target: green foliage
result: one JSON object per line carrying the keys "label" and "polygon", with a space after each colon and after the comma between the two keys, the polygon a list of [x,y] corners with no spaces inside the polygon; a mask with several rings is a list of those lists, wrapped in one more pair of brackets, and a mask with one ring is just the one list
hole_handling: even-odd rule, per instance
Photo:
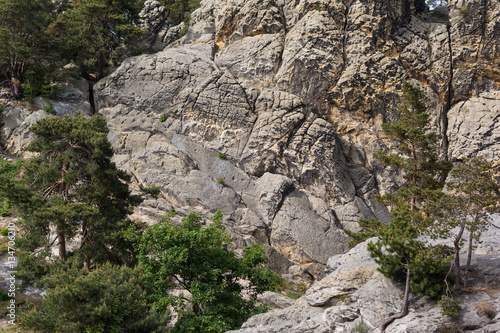
{"label": "green foliage", "polygon": [[343,303],[348,303],[352,302],[352,299],[350,295],[348,294],[342,294],[340,297],[340,302]]}
{"label": "green foliage", "polygon": [[2,46],[0,49],[0,67],[2,73],[9,84],[11,95],[18,100],[23,95],[22,86],[24,79],[25,72],[33,72],[37,75],[41,76],[50,71],[46,63],[44,67],[40,65],[55,54],[53,44],[45,32],[52,18],[54,5],[52,1],[48,0],[4,0],[0,2],[0,43]]}
{"label": "green foliage", "polygon": [[45,107],[44,105],[44,111],[49,114],[55,114],[55,109],[54,111],[53,103],[49,101]]}
{"label": "green foliage", "polygon": [[362,316],[360,320],[357,324],[356,324],[354,328],[356,332],[361,333],[367,333],[370,331],[364,322],[364,320]]}
{"label": "green foliage", "polygon": [[148,187],[143,187],[145,186],[140,185],[140,190],[156,199],[157,199],[161,191],[160,187],[156,185],[152,185]]}
{"label": "green foliage", "polygon": [[216,178],[217,182],[223,186],[225,185],[225,182],[223,178],[217,178],[217,180]]}
{"label": "green foliage", "polygon": [[297,286],[286,284],[281,291],[285,293],[287,297],[294,299],[297,299],[303,296],[307,290],[307,286],[302,284]]}
{"label": "green foliage", "polygon": [[412,211],[406,203],[402,203],[391,211],[393,219],[386,228],[381,228],[378,240],[374,243],[369,243],[368,248],[376,262],[380,265],[379,270],[387,277],[398,280],[403,280],[408,269],[411,271],[410,287],[412,291],[419,292],[434,297],[438,297],[444,292],[444,286],[442,282],[446,273],[446,265],[447,257],[439,249],[426,246],[426,244],[418,239],[421,234],[412,221],[419,217],[419,213]]}
{"label": "green foliage", "polygon": [[[381,152],[374,154],[382,163],[395,169],[403,171],[405,182],[396,193],[387,193],[375,199],[389,207],[393,218],[387,226],[373,220],[361,221],[364,231],[357,235],[351,234],[353,244],[378,234],[378,241],[367,244],[371,255],[379,265],[379,270],[387,277],[398,280],[406,280],[405,293],[401,314],[406,315],[408,311],[408,296],[411,291],[422,293],[437,298],[444,292],[445,287],[442,282],[446,276],[447,252],[441,247],[432,247],[419,239],[428,233],[429,227],[434,223],[435,217],[427,213],[427,202],[442,196],[443,181],[451,168],[451,163],[438,160],[438,138],[435,134],[427,132],[429,116],[423,103],[424,94],[422,90],[403,81],[403,98],[399,110],[399,121],[383,124],[383,130],[390,138],[398,143],[397,153]],[[388,325],[390,320],[383,324]]]}
{"label": "green foliage", "polygon": [[4,236],[8,236],[9,230],[8,228],[4,228],[0,230],[0,235]]}
{"label": "green foliage", "polygon": [[353,232],[345,228],[344,231],[347,235],[351,237],[351,241],[348,244],[349,248],[352,248],[370,238],[379,235],[380,229],[386,226],[383,223],[375,219],[360,219],[358,222],[359,226],[364,229],[359,232]]}
{"label": "green foliage", "polygon": [[31,305],[28,311],[22,314],[20,321],[24,326],[39,332],[153,332],[168,322],[169,318],[168,313],[151,311],[146,301],[146,291],[143,274],[140,270],[106,264],[90,272],[66,265],[60,265],[44,283],[49,288],[41,306]]}
{"label": "green foliage", "polygon": [[432,133],[427,133],[427,128],[429,124],[429,115],[426,111],[426,107],[423,103],[424,93],[420,88],[413,86],[407,82],[403,82],[403,99],[399,109],[399,120],[392,123],[386,123],[382,125],[384,131],[390,138],[398,143],[398,153],[379,152],[373,155],[377,158],[384,164],[404,171],[407,189],[413,201],[417,196],[425,197],[427,196],[418,189],[441,189],[444,185],[443,181],[453,165],[447,161],[439,161],[437,156],[438,146],[438,138],[436,134]]}
{"label": "green foliage", "polygon": [[10,298],[7,293],[3,292],[5,291],[0,290],[0,301],[3,301],[10,300]]}
{"label": "green foliage", "polygon": [[[19,255],[20,269],[19,276],[25,284],[31,283],[47,272],[45,258],[40,252],[51,258],[50,246],[58,241],[60,258],[66,259],[65,242],[75,238],[78,234],[83,235],[82,243],[75,251],[89,268],[91,263],[111,262],[118,264],[133,264],[134,258],[130,243],[124,239],[125,232],[132,223],[125,218],[142,199],[131,195],[126,182],[130,180],[130,176],[116,168],[115,164],[111,162],[113,151],[107,137],[108,130],[104,118],[97,116],[87,118],[79,114],[73,117],[68,115],[63,118],[51,117],[41,119],[30,129],[36,136],[27,149],[41,154],[23,163],[23,171],[20,177],[8,177],[8,172],[0,172],[0,196],[7,197],[22,219],[22,237],[15,243],[21,251]],[[51,236],[51,229],[56,230],[57,239]]]}
{"label": "green foliage", "polygon": [[128,36],[142,33],[142,31],[136,24],[141,3],[135,0],[110,0],[106,1],[96,0],[73,0],[58,16],[56,20],[50,26],[49,31],[61,44],[63,54],[77,63],[88,73],[98,69],[98,77],[102,79],[106,60],[114,49]]}
{"label": "green foliage", "polygon": [[441,309],[442,314],[447,316],[454,317],[458,317],[459,313],[461,309],[461,301],[457,299],[458,300],[456,300],[451,297],[447,296],[443,296],[439,302]]}
{"label": "green foliage", "polygon": [[168,118],[168,116],[164,114],[162,114],[160,118],[160,122],[165,122]]}
{"label": "green foliage", "polygon": [[199,8],[200,4],[200,0],[159,0],[159,2],[166,7],[168,13],[166,19],[170,26],[175,26],[181,23],[181,22],[185,22],[185,27],[189,26],[190,15],[195,9]]}
{"label": "green foliage", "polygon": [[[22,84],[23,92],[28,101],[32,102],[35,97],[40,96],[47,98],[55,98],[59,90],[56,85],[52,84],[52,80],[56,79],[52,75],[50,66],[49,68],[36,68],[32,70],[27,71],[24,76],[24,80]],[[47,112],[53,114],[53,110],[52,112]]]}
{"label": "green foliage", "polygon": [[227,158],[226,154],[222,153],[223,152],[218,152],[218,155],[219,159],[225,160]]}
{"label": "green foliage", "polygon": [[[260,310],[256,305],[257,294],[277,288],[283,284],[282,280],[278,275],[267,268],[268,263],[262,245],[253,244],[245,249],[243,257],[239,259],[234,252],[226,247],[232,240],[227,236],[222,223],[222,213],[218,210],[212,218],[213,223],[206,227],[202,226],[200,217],[191,211],[182,221],[181,225],[177,226],[170,221],[170,216],[165,216],[157,224],[146,229],[139,242],[140,261],[144,268],[145,274],[150,284],[154,289],[150,299],[158,310],[172,305],[179,313],[183,312],[172,332],[222,332],[237,328],[253,313]],[[192,299],[188,299],[183,296],[170,296],[166,291],[177,286],[191,292]],[[237,281],[246,280],[248,284],[247,290],[248,300],[241,296],[245,288]]]}
{"label": "green foliage", "polygon": [[[461,275],[459,255],[462,245],[463,232],[466,228],[470,232],[468,249],[471,254],[475,243],[479,242],[481,234],[486,228],[490,220],[490,214],[500,211],[499,201],[500,197],[500,189],[493,177],[492,163],[487,162],[482,156],[470,159],[464,159],[462,166],[452,170],[450,177],[453,181],[446,184],[446,194],[441,195],[438,200],[426,207],[428,214],[435,217],[436,221],[431,228],[434,237],[450,237],[452,230],[459,228],[454,238],[455,287],[457,291],[461,289]],[[467,263],[466,274],[470,264],[470,259]],[[467,274],[464,281],[467,286]]]}

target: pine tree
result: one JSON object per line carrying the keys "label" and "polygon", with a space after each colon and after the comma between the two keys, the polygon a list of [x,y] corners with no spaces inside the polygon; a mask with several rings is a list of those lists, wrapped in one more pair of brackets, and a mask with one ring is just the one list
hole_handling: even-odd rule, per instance
{"label": "pine tree", "polygon": [[48,289],[42,304],[36,306],[32,304],[21,314],[20,321],[25,328],[32,329],[36,332],[111,332],[144,333],[165,331],[160,328],[169,322],[168,310],[164,309],[160,312],[151,311],[150,306],[146,303],[147,291],[143,273],[137,268],[119,267],[105,264],[92,271],[82,270],[76,267],[69,268],[64,266],[54,269],[51,276],[47,276],[45,284]]}
{"label": "pine tree", "polygon": [[393,321],[408,314],[409,293],[413,291],[425,293],[433,297],[440,295],[443,289],[442,280],[445,270],[445,255],[440,248],[428,246],[418,238],[426,233],[434,218],[426,215],[424,207],[427,201],[440,196],[444,180],[451,167],[451,163],[438,160],[438,135],[428,132],[429,116],[423,103],[424,94],[422,90],[403,81],[403,99],[399,109],[399,121],[383,124],[383,130],[390,138],[398,143],[398,153],[379,152],[373,155],[386,165],[403,171],[405,182],[396,194],[388,193],[376,199],[390,208],[393,219],[386,227],[373,221],[367,225],[370,229],[360,234],[358,238],[378,234],[378,240],[368,246],[371,255],[380,266],[379,270],[386,276],[392,278],[405,278],[405,292],[401,312],[389,318],[382,324],[382,332]]}
{"label": "pine tree", "polygon": [[74,0],[61,12],[57,19],[50,27],[51,34],[63,44],[65,54],[82,66],[87,73],[97,68],[99,79],[104,77],[104,70],[106,63],[106,59],[113,50],[129,35],[143,32],[137,25],[138,15],[141,3],[136,0]]}
{"label": "pine tree", "polygon": [[40,119],[31,129],[36,137],[27,149],[33,152],[38,152],[38,156],[26,161],[19,180],[11,179],[0,190],[17,209],[22,218],[22,237],[18,242],[18,247],[24,250],[19,256],[20,266],[27,275],[24,279],[26,283],[39,276],[47,273],[47,267],[41,262],[46,256],[51,257],[50,247],[57,242],[60,260],[67,260],[66,242],[78,236],[82,237],[80,248],[73,251],[77,254],[81,254],[84,268],[90,268],[92,262],[110,262],[118,264],[128,264],[132,259],[131,245],[124,238],[126,230],[133,224],[127,218],[134,206],[140,203],[140,198],[131,195],[126,182],[130,180],[130,176],[119,170],[111,161],[113,150],[107,138],[108,130],[104,118],[97,116],[87,118],[80,114],[75,116],[51,117]]}
{"label": "pine tree", "polygon": [[160,2],[164,5],[167,11],[166,16],[167,21],[170,26],[174,26],[179,24],[184,21],[185,23],[189,22],[190,15],[194,10],[198,8],[200,4],[200,0],[161,0]]}
{"label": "pine tree", "polygon": [[23,90],[22,85],[27,71],[34,71],[37,75],[42,75],[39,70],[38,64],[50,54],[53,53],[50,41],[45,33],[45,31],[51,20],[51,15],[53,8],[53,3],[49,0],[1,0],[0,5],[0,68],[2,73],[9,85],[12,97],[19,100],[23,95]]}

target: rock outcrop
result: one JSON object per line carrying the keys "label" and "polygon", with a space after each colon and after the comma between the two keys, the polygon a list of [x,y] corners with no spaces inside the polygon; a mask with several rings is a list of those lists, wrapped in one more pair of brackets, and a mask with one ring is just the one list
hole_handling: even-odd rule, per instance
{"label": "rock outcrop", "polygon": [[[404,285],[395,283],[376,270],[378,266],[371,258],[365,246],[376,237],[358,245],[345,254],[333,256],[329,259],[326,269],[327,277],[313,284],[311,288],[291,306],[252,317],[238,330],[229,333],[280,333],[284,332],[299,333],[360,332],[354,328],[364,326],[369,332],[380,333],[380,326],[389,316],[399,312],[404,292]],[[387,329],[386,333],[435,332],[461,332],[466,331],[481,333],[500,331],[500,298],[498,274],[500,273],[500,251],[498,239],[500,230],[491,226],[484,236],[485,242],[480,245],[472,261],[473,286],[469,292],[456,296],[462,303],[462,308],[459,313],[459,317],[455,320],[443,315],[437,301],[413,294],[410,301],[410,311],[408,315],[393,322]],[[493,221],[497,224],[500,219],[497,215]],[[490,309],[487,316],[485,309]]]}
{"label": "rock outcrop", "polygon": [[[450,0],[447,7],[428,11],[423,0],[276,0],[203,0],[199,9],[192,13],[188,32],[178,40],[180,27],[166,29],[163,25],[164,9],[158,2],[149,0],[143,11],[143,28],[148,31],[149,41],[157,53],[128,58],[110,75],[94,86],[96,111],[107,119],[118,166],[132,173],[137,185],[157,185],[162,188],[159,200],[147,200],[135,215],[152,222],[171,207],[181,214],[193,209],[208,218],[217,208],[225,213],[224,222],[239,246],[258,240],[269,245],[269,253],[280,272],[302,275],[304,279],[320,278],[328,257],[347,251],[343,228],[356,229],[359,218],[390,219],[388,211],[371,200],[372,195],[396,188],[401,177],[372,158],[375,151],[395,148],[380,130],[383,123],[396,119],[403,79],[424,89],[432,121],[432,130],[442,136],[441,157],[452,159],[481,155],[493,162],[499,160],[499,133],[497,122],[500,102],[500,3],[492,0]],[[15,108],[4,111],[8,124],[2,129],[3,149],[11,153],[19,153],[29,140],[29,123],[44,113]],[[219,151],[228,157],[224,160],[218,157]],[[224,186],[217,182],[216,178],[224,178]]]}
{"label": "rock outcrop", "polygon": [[[396,118],[402,81],[407,80],[424,88],[435,131],[442,136],[442,156],[455,159],[480,153],[492,161],[496,160],[496,122],[499,94],[497,61],[500,56],[498,45],[498,4],[491,1],[451,2],[445,11],[427,12],[423,1],[239,1],[205,0],[192,16],[191,25],[186,35],[160,52],[128,59],[111,75],[97,84],[95,90],[97,108],[109,121],[119,166],[132,172],[140,184],[161,186],[165,208],[196,209],[206,214],[220,207],[226,214],[225,220],[240,243],[257,240],[265,242],[289,261],[284,267],[294,264],[311,265],[314,277],[328,256],[346,250],[341,228],[356,229],[359,217],[389,220],[388,211],[371,201],[371,195],[394,187],[399,179],[372,158],[373,152],[392,147],[381,132],[381,124]],[[226,186],[221,188],[214,180],[224,177]],[[217,152],[226,153],[227,160],[218,160]],[[161,114],[169,117],[163,124],[159,119]],[[472,121],[480,115],[484,122]]]}

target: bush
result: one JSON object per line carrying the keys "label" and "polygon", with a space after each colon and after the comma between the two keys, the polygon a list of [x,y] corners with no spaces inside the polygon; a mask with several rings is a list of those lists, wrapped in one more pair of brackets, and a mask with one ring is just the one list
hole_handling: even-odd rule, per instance
{"label": "bush", "polygon": [[161,191],[159,186],[155,185],[150,186],[148,187],[144,187],[141,185],[140,187],[141,191],[142,191],[156,199],[157,199]]}
{"label": "bush", "polygon": [[3,301],[10,300],[10,298],[7,293],[1,290],[0,291],[0,301]]}
{"label": "bush", "polygon": [[11,215],[11,211],[5,208],[2,208],[0,211],[0,216],[5,217],[9,216]]}
{"label": "bush", "polygon": [[303,285],[300,285],[296,287],[287,284],[283,290],[281,291],[285,293],[287,297],[294,299],[297,299],[303,296],[305,293],[307,289],[307,286]]}
{"label": "bush", "polygon": [[225,182],[223,178],[217,178],[217,180],[216,178],[217,182],[223,186],[225,185]]}
{"label": "bush", "polygon": [[44,105],[44,111],[49,114],[55,114],[55,109],[54,111],[53,103],[49,101],[45,107]]}
{"label": "bush", "polygon": [[481,302],[476,308],[477,313],[480,317],[485,316],[489,319],[492,320],[496,316],[498,312],[495,305],[494,304]]}
{"label": "bush", "polygon": [[168,322],[168,312],[158,313],[152,312],[146,302],[146,294],[143,273],[138,269],[134,269],[106,264],[90,272],[76,268],[68,268],[62,265],[47,281],[48,292],[41,306],[30,305],[27,312],[23,313],[20,318],[20,322],[26,327],[38,332],[153,332]]}
{"label": "bush", "polygon": [[168,118],[168,116],[164,114],[162,114],[160,118],[160,122],[165,122]]}
{"label": "bush", "polygon": [[8,236],[9,230],[8,228],[4,228],[0,230],[0,235],[4,236]]}
{"label": "bush", "polygon": [[227,155],[221,152],[219,152],[218,155],[219,159],[221,159],[225,160],[227,157],[225,156]]}
{"label": "bush", "polygon": [[460,300],[456,300],[451,297],[447,296],[443,296],[439,302],[441,306],[441,310],[442,314],[447,316],[454,317],[458,317],[459,313],[461,309],[461,302]]}

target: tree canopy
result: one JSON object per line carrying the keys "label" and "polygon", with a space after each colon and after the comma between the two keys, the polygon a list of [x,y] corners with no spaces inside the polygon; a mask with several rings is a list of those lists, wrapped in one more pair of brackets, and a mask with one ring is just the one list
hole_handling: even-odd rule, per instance
{"label": "tree canopy", "polygon": [[44,333],[65,332],[148,333],[158,330],[163,326],[167,324],[170,318],[166,309],[161,312],[151,311],[146,301],[147,290],[142,272],[138,268],[117,267],[109,264],[105,264],[90,272],[74,267],[61,266],[53,270],[53,275],[46,278],[45,284],[48,289],[47,294],[41,306],[32,306],[22,315],[20,320],[25,327]]}
{"label": "tree canopy", "polygon": [[[172,306],[178,311],[183,313],[175,325],[174,332],[224,332],[231,329],[239,328],[244,321],[259,309],[256,305],[256,294],[275,289],[283,283],[280,277],[275,273],[267,268],[267,260],[262,246],[254,244],[244,249],[243,257],[239,258],[228,246],[232,240],[226,235],[222,222],[222,214],[218,211],[214,215],[212,224],[206,227],[202,226],[200,217],[192,212],[187,215],[179,226],[174,225],[168,216],[146,230],[139,241],[140,261],[145,271],[147,279],[154,288],[151,298],[157,309]],[[173,296],[168,291],[176,288],[182,288],[192,296],[187,296],[185,292],[179,296]],[[244,299],[242,293],[245,288],[250,299]]]}
{"label": "tree canopy", "polygon": [[48,0],[1,0],[0,5],[0,68],[5,79],[8,84],[12,96],[17,99],[21,98],[23,94],[22,90],[22,85],[25,79],[26,72],[38,69],[41,60],[48,59],[49,55],[54,53],[51,40],[45,32],[52,18],[52,13],[54,6],[52,1]]}
{"label": "tree canopy", "polygon": [[49,31],[61,44],[61,49],[64,54],[84,68],[88,72],[97,67],[99,80],[103,77],[107,58],[112,50],[119,46],[128,35],[142,33],[141,29],[137,27],[138,15],[142,1],[132,0],[75,0],[66,5],[63,12],[58,15],[56,19],[50,26]]}
{"label": "tree canopy", "polygon": [[104,118],[99,116],[85,117],[81,113],[75,116],[49,117],[40,120],[30,128],[36,136],[27,149],[39,155],[25,162],[17,180],[2,174],[1,194],[11,202],[22,218],[22,237],[18,242],[18,247],[24,251],[19,254],[21,266],[27,275],[22,280],[28,283],[34,275],[46,273],[46,271],[37,272],[33,267],[45,267],[39,261],[47,256],[51,257],[50,247],[57,242],[60,260],[67,260],[66,242],[81,236],[80,247],[72,252],[82,256],[84,268],[89,268],[92,262],[96,263],[109,261],[118,264],[130,264],[134,259],[131,246],[124,238],[125,232],[132,223],[127,218],[134,206],[140,203],[141,199],[131,195],[127,182],[131,177],[119,169],[111,161],[113,151],[107,137],[108,130]]}

